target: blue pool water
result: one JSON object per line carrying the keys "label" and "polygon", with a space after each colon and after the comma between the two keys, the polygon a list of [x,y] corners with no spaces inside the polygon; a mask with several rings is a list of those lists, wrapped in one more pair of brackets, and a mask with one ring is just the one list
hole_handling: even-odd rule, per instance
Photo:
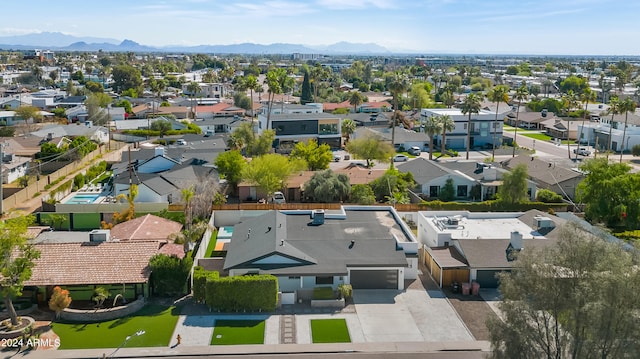
{"label": "blue pool water", "polygon": [[76,195],[64,203],[67,204],[82,204],[93,203],[99,196],[100,195],[90,194],[76,194]]}

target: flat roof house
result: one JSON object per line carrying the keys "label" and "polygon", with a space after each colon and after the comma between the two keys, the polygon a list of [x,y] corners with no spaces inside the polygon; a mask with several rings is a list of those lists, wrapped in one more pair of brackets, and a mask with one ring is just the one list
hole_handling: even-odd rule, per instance
{"label": "flat roof house", "polygon": [[345,206],[340,210],[312,210],[266,211],[259,215],[246,217],[234,226],[223,268],[232,276],[251,274],[271,274],[277,277],[281,292],[296,292],[310,290],[317,286],[331,286],[335,288],[340,284],[351,284],[354,289],[404,289],[404,280],[417,278],[417,257],[418,245],[411,231],[392,207],[368,206]]}

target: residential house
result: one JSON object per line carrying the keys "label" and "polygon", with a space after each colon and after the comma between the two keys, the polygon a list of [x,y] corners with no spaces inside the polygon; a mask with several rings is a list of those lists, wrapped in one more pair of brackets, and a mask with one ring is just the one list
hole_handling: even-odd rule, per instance
{"label": "residential house", "polygon": [[[611,138],[611,150],[618,152],[622,150],[629,151],[635,146],[640,144],[640,113],[636,111],[627,113],[613,115],[597,116],[595,122],[586,122],[583,127],[581,122],[577,124],[579,137],[581,133],[581,142],[587,143],[596,147],[600,150],[605,150],[609,149],[609,138]],[[625,134],[625,122],[627,123]]]}
{"label": "residential house", "polygon": [[511,112],[507,114],[505,119],[505,123],[511,126],[515,127],[517,122],[519,128],[535,130],[545,130],[545,126],[541,123],[547,120],[557,118],[553,112],[542,112],[524,111],[522,106],[519,114],[515,111]]}
{"label": "residential house", "polygon": [[2,169],[2,184],[6,184],[11,183],[16,181],[20,178],[26,176],[29,172],[31,158],[29,157],[18,156],[12,153],[2,152],[2,164],[1,162]]}
{"label": "residential house", "polygon": [[89,115],[85,105],[79,105],[77,106],[68,108],[65,110],[65,114],[69,123],[84,122],[88,120]]}
{"label": "residential house", "polygon": [[330,286],[335,288],[340,284],[351,284],[354,289],[404,289],[404,280],[417,278],[417,255],[418,245],[411,231],[392,207],[366,206],[344,206],[341,210],[331,211],[320,210],[306,211],[268,211],[256,216],[247,217],[235,224],[224,263],[224,269],[232,276],[251,274],[272,274],[278,278],[278,288],[284,293],[295,293],[299,296],[309,293],[317,286]]}
{"label": "residential house", "polygon": [[[484,200],[494,198],[502,181],[502,176],[509,171],[488,164],[471,161],[436,162],[421,158],[416,158],[396,166],[399,171],[405,173],[412,173],[417,185],[416,191],[421,194],[421,198],[432,200],[438,199],[443,188],[450,178],[453,182],[456,200]],[[536,184],[532,181],[528,181],[528,198],[534,201],[536,192]]]}
{"label": "residential house", "polygon": [[69,138],[83,136],[97,143],[107,143],[109,139],[109,133],[107,127],[97,126],[93,126],[91,122],[86,122],[83,124],[71,124],[65,125],[55,124],[45,125],[42,129],[32,132],[33,136],[47,140],[64,137]]}
{"label": "residential house", "polygon": [[64,98],[60,99],[52,104],[56,107],[61,107],[66,109],[74,107],[83,105],[87,98],[87,96],[83,95],[81,96],[68,96]]}
{"label": "residential house", "polygon": [[[269,128],[275,130],[276,137],[275,144],[275,148],[292,148],[296,143],[301,141],[305,142],[311,139],[315,139],[320,144],[327,144],[334,149],[339,149],[341,146],[341,125],[342,117],[337,115],[322,113],[321,109],[316,112],[294,112],[282,114],[278,114],[272,113],[270,117]],[[258,117],[258,132],[261,133],[267,128],[267,114],[260,114]],[[310,110],[308,111],[313,111],[313,107],[307,106]]]}
{"label": "residential house", "polygon": [[[423,132],[421,133],[401,127],[397,127],[395,130],[394,147],[399,150],[405,149],[405,150],[415,146],[419,147],[422,151],[429,149],[428,139]],[[356,139],[371,136],[375,136],[380,138],[385,141],[391,142],[392,136],[392,129],[387,127],[377,127],[375,128],[367,126],[368,127],[358,127],[351,138]]]}
{"label": "residential house", "polygon": [[535,182],[538,188],[542,188],[550,190],[566,198],[575,199],[577,187],[579,183],[583,178],[584,174],[576,170],[564,167],[559,163],[545,161],[532,156],[525,155],[521,155],[501,162],[502,166],[510,170],[521,164],[526,165],[529,179]]}
{"label": "residential house", "polygon": [[198,83],[199,89],[196,93],[191,93],[189,90],[189,83],[183,83],[182,86],[182,93],[187,96],[200,97],[220,99],[225,96],[225,85],[221,83]]}
{"label": "residential house", "polygon": [[191,107],[172,106],[163,106],[156,109],[154,116],[172,116],[176,119],[180,120],[190,118]]}
{"label": "residential house", "polygon": [[356,126],[381,127],[388,127],[391,122],[392,113],[360,113],[351,114],[347,117],[351,119],[356,123]]}
{"label": "residential house", "polygon": [[[447,115],[454,121],[455,127],[453,131],[446,133],[446,148],[459,150],[466,149],[468,132],[470,132],[470,147],[474,148],[492,146],[495,136],[495,145],[498,146],[502,143],[503,129],[503,118],[511,111],[511,107],[503,106],[498,109],[498,121],[495,121],[496,114],[494,109],[482,109],[477,113],[471,114],[471,129],[467,129],[469,118],[469,114],[463,114],[461,110],[457,108],[435,109],[421,109],[421,122],[426,121],[428,117]],[[443,136],[441,134],[434,136],[434,145],[439,147]]]}
{"label": "residential house", "polygon": [[213,105],[205,106],[196,106],[196,118],[205,120],[212,119],[219,117],[241,117],[245,115],[245,110],[237,107],[232,104],[222,102]]}
{"label": "residential house", "polygon": [[115,240],[124,241],[151,241],[166,242],[171,240],[171,236],[181,231],[183,226],[181,223],[177,222],[150,214],[145,215],[117,224],[111,228],[111,238]]}
{"label": "residential house", "polygon": [[388,101],[383,101],[365,102],[355,107],[355,112],[354,110],[354,106],[350,104],[349,100],[346,100],[340,103],[323,103],[323,112],[332,112],[338,109],[344,108],[345,109],[349,109],[350,112],[355,113],[378,113],[387,112],[392,109],[392,105]]}
{"label": "residential house", "polygon": [[499,284],[497,273],[510,271],[513,267],[516,253],[520,251],[552,245],[558,237],[558,227],[567,221],[537,210],[531,210],[526,212],[484,212],[452,211],[422,211],[417,213],[418,235],[417,239],[421,246],[421,257],[429,272],[440,287],[450,286],[454,282],[461,283],[475,281],[483,288],[496,288]]}
{"label": "residential house", "polygon": [[568,139],[578,139],[578,126],[582,120],[575,120],[575,119],[567,121],[565,119],[555,118],[550,118],[540,123],[544,126],[546,134],[554,138],[567,140]]}

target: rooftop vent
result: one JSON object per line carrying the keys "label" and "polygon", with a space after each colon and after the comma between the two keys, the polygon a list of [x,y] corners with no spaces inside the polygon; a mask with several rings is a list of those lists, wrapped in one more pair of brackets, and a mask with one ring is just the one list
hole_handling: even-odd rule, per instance
{"label": "rooftop vent", "polygon": [[313,211],[311,215],[312,217],[312,224],[315,225],[320,225],[324,224],[325,217],[325,213],[323,209],[322,209],[313,210]]}

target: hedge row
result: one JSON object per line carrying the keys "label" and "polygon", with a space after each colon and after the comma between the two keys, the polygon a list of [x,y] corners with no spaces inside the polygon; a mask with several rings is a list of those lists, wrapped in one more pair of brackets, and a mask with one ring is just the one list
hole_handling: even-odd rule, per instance
{"label": "hedge row", "polygon": [[517,212],[535,209],[542,211],[548,212],[561,209],[567,206],[565,203],[554,203],[532,202],[527,202],[510,204],[495,200],[480,202],[470,202],[466,203],[460,202],[445,202],[437,200],[435,201],[427,201],[420,203],[420,205],[431,210],[467,210],[471,212],[483,212],[492,211],[496,212],[517,211]]}
{"label": "hedge row", "polygon": [[208,272],[197,266],[194,270],[193,286],[194,298],[197,301],[204,298],[205,302],[211,309],[224,312],[253,311],[272,311],[276,309],[277,301],[278,283],[276,277],[271,275],[252,275],[228,277],[219,277],[218,272]]}

